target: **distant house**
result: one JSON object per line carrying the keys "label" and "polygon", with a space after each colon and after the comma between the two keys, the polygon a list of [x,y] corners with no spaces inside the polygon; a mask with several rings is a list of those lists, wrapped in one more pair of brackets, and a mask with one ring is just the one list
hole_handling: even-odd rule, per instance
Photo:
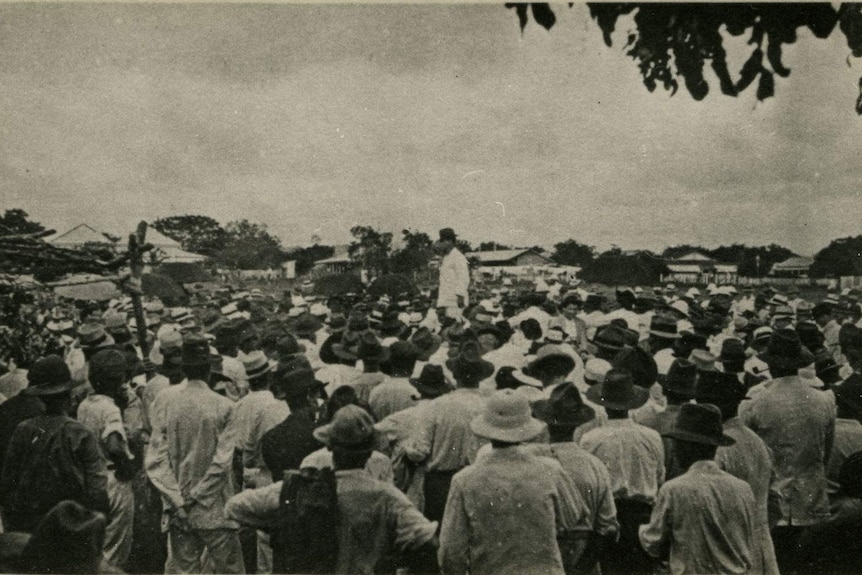
{"label": "distant house", "polygon": [[[48,243],[60,247],[72,249],[80,249],[86,245],[99,244],[111,245],[119,251],[126,251],[128,247],[128,235],[122,236],[118,242],[114,242],[105,234],[86,224],[82,223],[63,233],[47,239]],[[146,242],[152,245],[159,253],[160,263],[188,263],[201,262],[208,259],[204,256],[184,251],[179,242],[165,236],[150,226],[146,233]]]}
{"label": "distant house", "polygon": [[349,245],[336,245],[334,248],[334,253],[331,257],[321,260],[316,261],[314,265],[313,271],[315,275],[323,275],[344,273],[353,268],[353,261],[349,255]]}
{"label": "distant house", "polygon": [[110,245],[114,243],[107,236],[86,224],[82,223],[63,233],[47,238],[47,242],[58,247],[72,249],[79,249],[88,244],[105,244]]}
{"label": "distant house", "polygon": [[719,262],[700,252],[691,252],[679,258],[670,259],[665,262],[670,273],[661,279],[665,281],[687,284],[704,284],[712,282],[721,284],[736,283],[738,275],[737,265]]}
{"label": "distant house", "polygon": [[476,262],[479,267],[501,267],[534,266],[554,265],[554,263],[548,255],[532,249],[516,249],[512,250],[484,251],[470,252],[464,255],[469,259]]}
{"label": "distant house", "polygon": [[773,264],[769,274],[770,276],[779,277],[799,277],[803,278],[808,277],[810,267],[814,262],[813,258],[801,256],[793,256],[784,261]]}

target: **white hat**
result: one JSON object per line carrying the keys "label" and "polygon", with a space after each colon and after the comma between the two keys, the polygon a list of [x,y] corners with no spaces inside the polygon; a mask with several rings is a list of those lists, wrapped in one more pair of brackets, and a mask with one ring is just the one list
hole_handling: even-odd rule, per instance
{"label": "white hat", "polygon": [[636,286],[634,289],[634,293],[637,294],[641,294],[643,293],[643,289],[639,286]]}
{"label": "white hat", "polygon": [[295,307],[299,306],[303,306],[307,303],[304,297],[300,295],[295,295],[291,297],[291,305]]}
{"label": "white hat", "polygon": [[713,293],[718,289],[716,284],[714,283],[709,283],[706,288],[707,293]]}
{"label": "white hat", "polygon": [[724,295],[730,297],[737,291],[731,286],[719,286],[715,291],[715,295]]}
{"label": "white hat", "polygon": [[607,373],[612,367],[608,361],[597,358],[591,358],[584,364],[584,379],[600,384],[604,382],[605,377]]}
{"label": "white hat", "polygon": [[318,316],[323,316],[327,315],[329,311],[326,306],[321,303],[315,303],[311,305],[310,310],[311,315]]}
{"label": "white hat", "polygon": [[291,309],[288,312],[288,317],[292,318],[300,316],[304,314],[306,310],[305,306],[297,306],[289,308]]}
{"label": "white hat", "polygon": [[250,294],[248,291],[241,291],[241,292],[234,293],[232,297],[232,301],[238,301],[240,300],[249,298]]}
{"label": "white hat", "polygon": [[686,296],[694,298],[694,297],[698,297],[702,294],[701,293],[696,287],[693,287],[686,291]]}
{"label": "white hat", "polygon": [[676,310],[682,314],[686,317],[688,317],[690,312],[688,303],[683,300],[678,299],[671,303],[670,307]]}

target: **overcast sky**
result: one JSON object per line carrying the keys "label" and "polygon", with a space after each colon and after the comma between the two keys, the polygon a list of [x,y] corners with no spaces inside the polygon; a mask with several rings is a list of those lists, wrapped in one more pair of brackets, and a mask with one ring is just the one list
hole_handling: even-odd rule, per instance
{"label": "overcast sky", "polygon": [[240,218],[266,223],[285,245],[307,244],[314,233],[326,243],[347,243],[351,225],[366,224],[397,232],[406,227],[431,232],[449,225],[469,241],[491,240],[519,245],[547,245],[569,238],[597,246],[658,249],[675,244],[779,243],[808,256],[835,238],[862,233],[862,121],[853,110],[862,61],[853,61],[838,30],[825,42],[805,33],[784,55],[792,77],[777,80],[777,97],[759,105],[752,89],[737,99],[722,96],[711,77],[711,95],[698,104],[686,94],[649,93],[622,48],[625,26],[608,49],[584,6],[557,7],[558,25],[549,33],[531,22],[522,36],[514,13],[500,6],[384,6],[1,4],[0,19],[0,206],[25,208],[33,218],[61,232],[81,222],[112,233],[129,233],[139,220],[186,213],[210,215],[223,223]]}

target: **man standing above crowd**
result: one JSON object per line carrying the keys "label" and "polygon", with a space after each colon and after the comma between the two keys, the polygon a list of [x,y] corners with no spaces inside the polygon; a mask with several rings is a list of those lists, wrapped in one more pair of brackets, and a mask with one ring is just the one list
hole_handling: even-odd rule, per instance
{"label": "man standing above crowd", "polygon": [[465,256],[455,247],[457,240],[454,230],[450,228],[444,228],[439,231],[439,240],[436,246],[437,250],[442,256],[439,273],[439,286],[437,307],[446,309],[447,315],[454,318],[460,318],[463,310],[469,303],[468,294],[470,279],[469,265]]}

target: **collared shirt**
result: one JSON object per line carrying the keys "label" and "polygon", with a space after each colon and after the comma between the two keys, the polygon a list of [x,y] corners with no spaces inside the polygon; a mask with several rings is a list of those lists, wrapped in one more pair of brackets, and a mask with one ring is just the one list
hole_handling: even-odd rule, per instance
{"label": "collared shirt", "polygon": [[224,505],[235,492],[232,468],[236,429],[232,423],[235,403],[212,391],[204,381],[188,380],[162,392],[156,400],[154,408],[154,428],[146,459],[147,475],[173,508],[179,508],[194,502],[188,511],[189,526],[198,529],[236,528],[236,524],[226,519],[223,514]]}
{"label": "collared shirt", "polygon": [[448,575],[491,575],[564,574],[563,565],[557,542],[557,533],[578,526],[585,505],[557,460],[531,455],[518,446],[493,450],[490,454],[456,474],[453,478],[441,528],[438,557],[442,572]]}
{"label": "collared shirt", "polygon": [[249,482],[261,485],[270,482],[269,474],[262,457],[262,439],[265,433],[286,419],[290,413],[286,402],[276,399],[269,390],[252,391],[238,402],[235,407],[234,419],[236,442],[236,448],[242,451],[243,467],[252,471],[244,474]]}
{"label": "collared shirt", "polygon": [[[652,422],[646,423],[639,421],[637,422],[656,430],[661,435],[672,430],[678,417],[682,405],[670,404],[661,412],[656,414]],[[678,463],[675,458],[673,440],[663,437],[665,473],[665,481],[674,478],[682,474],[684,470],[680,469]]]}
{"label": "collared shirt", "polygon": [[[104,449],[104,444],[109,436],[113,433],[119,434],[125,446],[126,456],[131,460],[133,457],[127,446],[127,435],[121,411],[112,398],[99,394],[93,394],[84,399],[78,407],[77,420],[91,431],[100,441],[100,446]],[[107,458],[107,454],[102,450],[103,454]]]}
{"label": "collared shirt", "polygon": [[391,414],[416,405],[420,395],[417,389],[411,385],[408,378],[397,378],[391,377],[372,389],[369,395],[369,404],[378,420],[382,420]]}
{"label": "collared shirt", "polygon": [[777,478],[776,487],[782,496],[780,525],[804,526],[818,523],[828,518],[829,513],[825,467],[834,434],[835,420],[833,403],[828,395],[809,386],[797,375],[774,380],[752,399],[744,412],[740,414],[743,422],[762,438],[773,453]]}
{"label": "collared shirt", "polygon": [[858,420],[838,418],[835,423],[835,436],[826,470],[829,495],[837,493],[840,485],[838,480],[840,469],[846,458],[857,451],[862,451],[862,424]]}
{"label": "collared shirt", "polygon": [[533,443],[524,444],[523,448],[533,454],[556,459],[573,482],[585,505],[584,512],[573,530],[592,531],[601,535],[610,535],[619,532],[619,524],[616,518],[616,509],[612,493],[610,476],[606,467],[599,459],[588,453],[576,443],[568,442],[564,443],[544,444]]}
{"label": "collared shirt", "polygon": [[453,247],[450,252],[442,258],[439,270],[439,286],[437,307],[457,307],[457,296],[463,296],[465,307],[468,303],[468,292],[470,281],[469,263],[466,258],[458,249]]}
{"label": "collared shirt", "polygon": [[348,383],[356,391],[357,397],[363,401],[369,401],[371,391],[378,385],[387,380],[387,376],[381,372],[367,373],[357,372],[354,376]]}
{"label": "collared shirt", "polygon": [[6,453],[9,444],[16,427],[21,422],[44,413],[44,405],[38,397],[19,394],[0,405],[0,473],[2,471]]}
{"label": "collared shirt", "polygon": [[626,418],[627,419],[609,419],[604,424],[589,431],[581,437],[580,444],[585,450],[594,455],[605,464],[610,474],[613,493],[615,498],[626,498],[639,497],[649,502],[654,501],[657,492],[665,477],[664,452],[661,436],[655,431]]}
{"label": "collared shirt", "polygon": [[756,507],[753,493],[747,483],[721,470],[714,461],[703,460],[693,463],[685,474],[666,483],[659,491],[649,524],[640,526],[639,533],[641,544],[649,555],[661,557],[666,547],[670,546],[670,570],[673,575],[692,574],[749,574],[752,566],[752,545]]}
{"label": "collared shirt", "polygon": [[303,459],[310,454],[320,448],[320,443],[314,438],[313,433],[317,423],[305,412],[293,412],[285,420],[264,434],[261,443],[262,456],[266,466],[269,470],[273,479],[281,479],[286,470],[298,469]]}
{"label": "collared shirt", "polygon": [[148,381],[147,381],[141,393],[142,407],[142,415],[144,428],[149,432],[152,430],[151,411],[156,398],[159,393],[170,386],[169,378],[162,374],[157,374]]}
{"label": "collared shirt", "polygon": [[766,575],[778,575],[778,568],[769,527],[768,506],[771,485],[775,477],[771,453],[764,441],[745,425],[738,416],[723,422],[724,433],[735,440],[735,445],[718,447],[715,460],[719,468],[748,483],[755,497],[756,509],[755,523],[756,535],[752,543],[754,572]]}
{"label": "collared shirt", "polygon": [[434,471],[452,471],[461,469],[472,462],[480,445],[480,441],[470,429],[470,422],[485,409],[486,398],[476,389],[461,388],[430,401],[423,410],[414,435],[406,442],[405,450],[409,458],[414,461],[426,461],[428,469]]}
{"label": "collared shirt", "polygon": [[330,364],[322,367],[316,372],[315,378],[327,385],[325,389],[327,396],[331,396],[334,391],[338,388],[348,384],[361,374],[355,367],[342,364]]}
{"label": "collared shirt", "polygon": [[834,319],[828,322],[821,330],[824,337],[824,345],[829,352],[837,360],[840,355],[840,344],[839,340],[840,326]]}
{"label": "collared shirt", "polygon": [[[394,484],[394,474],[391,460],[385,455],[375,450],[371,454],[364,468],[372,478],[390,484]],[[323,447],[304,458],[300,465],[300,469],[311,468],[321,469],[326,468],[334,469],[332,452],[328,447]]]}
{"label": "collared shirt", "polygon": [[[405,495],[393,486],[373,479],[364,469],[335,471],[339,514],[339,549],[336,573],[349,574],[372,575],[379,560],[395,550],[408,551],[420,548],[434,538],[438,523],[428,521],[410,502]],[[273,527],[279,519],[280,496],[284,482],[278,481],[266,487],[242,492],[229,500],[225,510],[226,515],[237,522],[255,527]]]}

